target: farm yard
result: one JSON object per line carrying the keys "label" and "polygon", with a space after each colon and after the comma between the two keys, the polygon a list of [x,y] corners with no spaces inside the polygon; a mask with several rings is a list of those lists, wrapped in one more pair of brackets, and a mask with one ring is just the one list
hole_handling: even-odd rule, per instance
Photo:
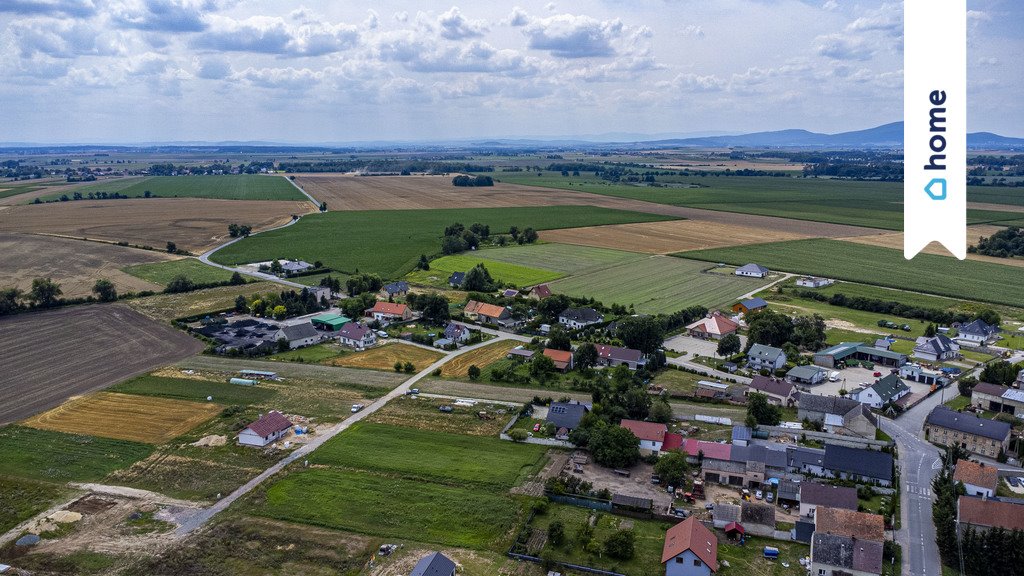
{"label": "farm yard", "polygon": [[61,285],[64,298],[93,296],[92,289],[97,280],[106,279],[112,282],[119,293],[135,292],[162,289],[160,284],[125,273],[122,268],[128,266],[147,266],[177,258],[162,252],[150,251],[60,237],[1,232],[0,240],[0,288],[16,287],[26,291],[31,288],[32,279],[48,276]]}
{"label": "farm yard", "polygon": [[126,273],[159,286],[165,286],[175,277],[181,275],[198,284],[225,282],[231,279],[233,272],[207,265],[195,258],[181,258],[176,260],[165,262],[140,264],[128,266],[122,269]]}
{"label": "farm yard", "polygon": [[[199,198],[241,200],[289,200],[308,201],[305,196],[282,176],[254,175],[237,175],[159,176],[110,180],[79,187],[74,190],[86,197],[89,193],[114,192],[133,198],[144,198],[146,192],[157,198]],[[43,201],[57,199],[68,191],[60,190],[50,195],[41,197]]]}
{"label": "farm yard", "polygon": [[138,312],[155,320],[166,321],[205,314],[221,312],[227,310],[233,310],[237,296],[276,291],[280,291],[280,285],[270,282],[258,282],[240,286],[224,286],[182,293],[160,294],[140,299],[126,300],[125,305]]}
{"label": "farm yard", "polygon": [[514,341],[505,340],[493,343],[460,355],[445,363],[441,369],[441,377],[465,377],[470,366],[475,365],[481,369],[490,364],[505,357],[511,349],[519,344]]}
{"label": "farm yard", "polygon": [[444,287],[448,286],[447,281],[452,272],[465,272],[479,264],[483,264],[487,269],[490,275],[494,280],[503,284],[512,284],[521,288],[555,280],[564,276],[560,272],[499,261],[485,259],[489,251],[481,251],[477,254],[445,256],[430,262],[430,270],[417,270],[410,273],[406,276],[407,280],[414,283]]}
{"label": "farm yard", "polygon": [[615,303],[627,306],[633,305],[637,313],[671,312],[693,305],[701,305],[709,307],[730,304],[740,296],[768,284],[770,279],[764,280],[717,274],[701,273],[708,267],[707,263],[664,256],[651,256],[646,258],[593,272],[576,275],[550,284],[552,291],[572,296],[591,297],[607,305]]}
{"label": "farm yard", "polygon": [[632,222],[647,222],[672,219],[664,216],[583,206],[556,206],[548,207],[415,210],[329,212],[305,217],[293,226],[260,234],[225,247],[211,257],[216,263],[231,265],[254,262],[285,255],[311,262],[319,260],[332,269],[348,273],[356,270],[378,274],[386,278],[396,278],[412,270],[421,255],[437,255],[440,251],[441,237],[445,228],[456,221],[468,226],[476,222],[489,225],[493,233],[506,232],[511,226],[532,227],[537,230]]}
{"label": "farm yard", "polygon": [[154,322],[121,304],[68,307],[51,311],[19,315],[0,319],[0,349],[4,350],[5,377],[0,383],[0,423],[17,421],[57,406],[70,396],[87,393],[165,364],[179,360],[200,352],[203,348],[202,343],[169,326]]}
{"label": "farm yard", "polygon": [[166,442],[188,431],[218,414],[222,408],[219,404],[194,402],[155,397],[144,397],[108,392],[102,392],[70,400],[60,406],[26,420],[22,424],[34,428],[81,435],[87,435],[154,444]]}
{"label": "farm yard", "polygon": [[404,364],[409,361],[417,370],[421,370],[443,357],[442,353],[422,348],[418,346],[397,342],[373,348],[360,352],[345,355],[324,361],[329,365],[377,370],[393,370],[396,362]]}
{"label": "farm yard", "polygon": [[904,259],[902,251],[835,240],[821,239],[772,243],[680,253],[679,257],[738,265],[754,261],[772,269],[804,274],[811,274],[855,282],[890,287],[964,299],[1016,306],[1020,305],[1019,288],[1024,272],[1015,267],[976,261],[959,261],[954,258],[922,253],[909,261]]}
{"label": "farm yard", "polygon": [[117,200],[88,200],[39,205],[13,206],[0,210],[0,228],[7,232],[42,233],[115,242],[123,241],[135,245],[163,249],[168,241],[176,242],[178,248],[198,252],[224,242],[228,237],[228,224],[235,223],[250,225],[256,231],[285,224],[295,215],[305,214],[315,209],[310,202],[257,200],[241,202],[237,201],[194,198],[188,199],[153,198]]}

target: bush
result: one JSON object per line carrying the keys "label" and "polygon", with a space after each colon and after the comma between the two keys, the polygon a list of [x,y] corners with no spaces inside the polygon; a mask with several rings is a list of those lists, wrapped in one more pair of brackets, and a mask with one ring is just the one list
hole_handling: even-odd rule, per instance
{"label": "bush", "polygon": [[635,554],[635,533],[631,530],[619,530],[607,538],[604,543],[604,550],[610,557],[622,560],[628,560],[633,558]]}
{"label": "bush", "polygon": [[565,535],[564,524],[559,520],[555,520],[548,526],[548,539],[551,544],[556,547],[559,547],[563,545],[565,541]]}
{"label": "bush", "polygon": [[509,437],[515,442],[524,442],[528,437],[527,431],[520,429],[514,429],[508,432]]}

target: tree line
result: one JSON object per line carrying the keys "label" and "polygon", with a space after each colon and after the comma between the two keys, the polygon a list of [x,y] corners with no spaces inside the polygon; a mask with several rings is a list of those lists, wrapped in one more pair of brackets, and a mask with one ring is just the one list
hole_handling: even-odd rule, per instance
{"label": "tree line", "polygon": [[1024,256],[1024,229],[1014,226],[995,232],[991,237],[980,237],[978,243],[968,247],[968,252],[997,257],[1006,258],[1017,256]]}
{"label": "tree line", "polygon": [[[897,302],[859,296],[848,296],[842,293],[835,293],[830,296],[814,290],[802,289],[791,289],[791,293],[797,297],[827,303],[831,305],[859,310],[922,320],[947,325],[972,321],[975,317],[967,313],[908,305]],[[780,286],[779,294],[786,293],[786,289]]]}
{"label": "tree line", "polygon": [[458,175],[453,178],[452,182],[453,186],[460,187],[486,187],[493,186],[494,182],[491,176],[478,176]]}

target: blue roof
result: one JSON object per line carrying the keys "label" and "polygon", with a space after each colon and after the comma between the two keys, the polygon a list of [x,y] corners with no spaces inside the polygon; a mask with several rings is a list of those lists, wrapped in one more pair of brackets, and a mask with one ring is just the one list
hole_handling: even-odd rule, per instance
{"label": "blue roof", "polygon": [[732,442],[747,440],[748,441],[752,439],[752,433],[749,427],[743,426],[734,426],[732,430]]}
{"label": "blue roof", "polygon": [[456,570],[456,564],[451,560],[439,552],[434,552],[429,555],[421,559],[410,574],[410,576],[450,576]]}
{"label": "blue roof", "polygon": [[766,301],[759,297],[741,300],[741,304],[748,309],[754,309],[764,307],[768,305]]}

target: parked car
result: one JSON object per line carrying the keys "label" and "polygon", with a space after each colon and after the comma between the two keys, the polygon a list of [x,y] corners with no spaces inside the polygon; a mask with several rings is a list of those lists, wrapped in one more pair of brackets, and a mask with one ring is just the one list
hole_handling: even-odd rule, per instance
{"label": "parked car", "polygon": [[713,510],[714,508],[714,504],[712,503],[708,503],[705,505],[705,509],[708,510]]}
{"label": "parked car", "polygon": [[539,432],[539,431],[541,427],[540,423],[535,423],[533,427],[533,432]]}
{"label": "parked car", "polygon": [[452,406],[447,405],[443,405],[439,407],[439,411],[443,413],[451,413],[454,411],[453,410]]}
{"label": "parked car", "polygon": [[358,404],[358,403],[352,405],[351,410],[352,413],[356,413],[363,409],[365,406],[362,404]]}
{"label": "parked car", "polygon": [[376,333],[378,337],[383,338],[389,338],[389,334],[385,331],[379,329]]}
{"label": "parked car", "polygon": [[882,375],[883,374],[879,371],[875,371],[873,374],[874,377],[881,377]]}
{"label": "parked car", "polygon": [[764,496],[762,491],[760,490],[756,490],[755,493],[755,498],[759,500],[763,499]]}
{"label": "parked car", "polygon": [[419,394],[419,389],[417,388],[410,388],[406,393],[406,395],[412,395]]}
{"label": "parked car", "polygon": [[770,492],[768,492],[765,497],[765,501],[768,503],[773,503],[774,501],[774,493]]}

